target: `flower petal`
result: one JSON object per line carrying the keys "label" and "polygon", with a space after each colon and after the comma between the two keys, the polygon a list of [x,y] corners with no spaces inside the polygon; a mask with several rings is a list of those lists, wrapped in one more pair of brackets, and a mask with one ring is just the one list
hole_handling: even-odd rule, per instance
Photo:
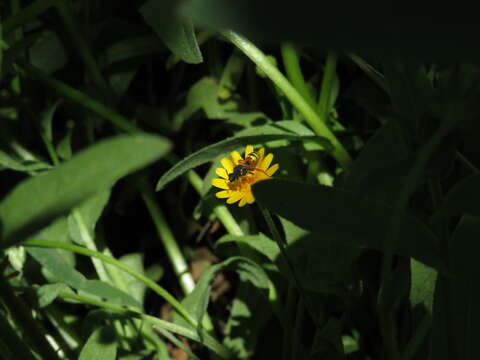
{"label": "flower petal", "polygon": [[252,192],[246,194],[245,198],[248,204],[251,204],[255,202],[255,199]]}
{"label": "flower petal", "polygon": [[228,176],[227,171],[223,168],[216,168],[216,170],[215,171],[217,175],[224,179],[228,179]]}
{"label": "flower petal", "polygon": [[279,168],[279,164],[275,164],[269,168],[266,172],[269,176],[273,176],[273,175]]}
{"label": "flower petal", "polygon": [[259,164],[261,163],[265,154],[265,148],[261,147],[263,148],[260,148],[258,152],[257,152],[259,156],[258,163]]}
{"label": "flower petal", "polygon": [[234,191],[236,192],[232,192],[230,197],[228,198],[226,202],[229,204],[232,204],[236,202],[242,198],[245,194],[239,191]]}
{"label": "flower petal", "polygon": [[229,187],[226,180],[225,179],[221,179],[215,178],[213,180],[212,178],[211,184],[216,187],[219,188],[227,190],[229,190]]}
{"label": "flower petal", "polygon": [[214,195],[218,198],[226,198],[230,197],[231,193],[231,191],[227,190],[223,190],[218,192]]}
{"label": "flower petal", "polygon": [[242,197],[238,205],[240,207],[242,207],[246,205],[247,203],[247,197],[245,196],[243,197]]}
{"label": "flower petal", "polygon": [[240,154],[236,151],[234,151],[230,153],[233,163],[234,164],[236,165],[240,162],[238,161],[243,159],[242,158]]}
{"label": "flower petal", "polygon": [[254,149],[252,145],[247,145],[245,148],[245,159],[250,153],[254,152]]}
{"label": "flower petal", "polygon": [[257,167],[262,170],[265,171],[267,170],[273,159],[273,154],[271,153],[269,153]]}
{"label": "flower petal", "polygon": [[224,167],[228,174],[232,173],[233,171],[233,164],[231,160],[227,158],[222,158],[221,161],[222,166]]}

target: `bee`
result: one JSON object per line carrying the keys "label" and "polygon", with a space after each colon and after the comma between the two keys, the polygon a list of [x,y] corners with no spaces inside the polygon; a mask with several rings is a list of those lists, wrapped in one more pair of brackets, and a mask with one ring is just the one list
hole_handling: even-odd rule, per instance
{"label": "bee", "polygon": [[253,173],[254,170],[258,170],[261,171],[261,169],[256,169],[255,167],[259,159],[259,155],[255,152],[252,152],[245,157],[245,159],[238,160],[238,165],[235,166],[232,173],[228,174],[229,181],[234,182],[238,180],[243,176]]}

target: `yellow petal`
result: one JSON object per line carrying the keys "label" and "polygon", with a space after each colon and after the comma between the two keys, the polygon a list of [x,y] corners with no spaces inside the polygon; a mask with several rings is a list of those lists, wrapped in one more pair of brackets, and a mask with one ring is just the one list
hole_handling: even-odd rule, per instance
{"label": "yellow petal", "polygon": [[218,192],[214,195],[218,198],[228,198],[230,196],[231,192],[232,191],[227,190],[223,190]]}
{"label": "yellow petal", "polygon": [[229,204],[232,204],[236,202],[241,199],[244,195],[245,194],[239,191],[234,191],[236,192],[232,192],[230,197],[228,198],[226,202]]}
{"label": "yellow petal", "polygon": [[273,176],[273,175],[279,168],[279,164],[275,164],[269,168],[266,172],[269,176]]}
{"label": "yellow petal", "polygon": [[245,198],[248,204],[251,204],[255,202],[255,199],[252,193],[251,192],[246,194]]}
{"label": "yellow petal", "polygon": [[247,203],[247,199],[245,195],[244,197],[242,197],[238,205],[240,207],[242,207],[246,205]]}
{"label": "yellow petal", "polygon": [[234,152],[230,152],[232,153],[230,154],[233,162],[233,164],[237,165],[242,158],[240,154],[236,151],[232,151]]}
{"label": "yellow petal", "polygon": [[228,175],[225,169],[223,168],[216,168],[216,170],[215,171],[217,175],[224,179],[228,179]]}
{"label": "yellow petal", "polygon": [[264,149],[263,147],[259,149],[258,154],[259,155],[258,164],[260,164],[263,159],[263,158],[265,154],[265,147]]}
{"label": "yellow petal", "polygon": [[232,173],[233,171],[233,164],[231,160],[227,158],[222,158],[221,161],[222,166],[224,167],[228,174]]}
{"label": "yellow petal", "polygon": [[250,153],[254,152],[254,149],[252,145],[247,145],[245,148],[245,157],[247,157]]}
{"label": "yellow petal", "polygon": [[215,178],[213,180],[212,178],[211,184],[216,187],[219,188],[227,190],[229,190],[229,187],[226,180],[225,179],[221,179]]}
{"label": "yellow petal", "polygon": [[271,153],[269,153],[258,166],[259,169],[266,171],[271,163],[273,159],[273,154]]}

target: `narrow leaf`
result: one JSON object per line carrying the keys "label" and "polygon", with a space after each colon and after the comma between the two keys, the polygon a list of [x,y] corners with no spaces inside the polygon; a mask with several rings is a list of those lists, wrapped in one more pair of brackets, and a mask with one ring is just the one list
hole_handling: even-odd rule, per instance
{"label": "narrow leaf", "polygon": [[152,27],[157,35],[163,40],[168,48],[185,62],[193,64],[197,64],[203,61],[201,52],[198,45],[193,26],[190,20],[180,17],[177,11],[176,3],[174,1],[156,0],[149,0],[140,8],[140,12],[144,18],[146,23]]}

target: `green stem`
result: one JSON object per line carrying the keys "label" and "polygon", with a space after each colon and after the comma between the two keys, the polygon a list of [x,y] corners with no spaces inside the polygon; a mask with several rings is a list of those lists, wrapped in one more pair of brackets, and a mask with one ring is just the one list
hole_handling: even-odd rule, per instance
{"label": "green stem", "polygon": [[32,346],[35,348],[36,352],[49,359],[59,359],[59,358],[54,350],[48,342],[45,336],[46,332],[34,318],[32,317],[31,310],[24,302],[21,298],[17,297],[10,285],[4,278],[0,276],[0,297],[13,319],[16,325],[22,332]]}
{"label": "green stem", "polygon": [[22,60],[18,59],[16,61],[17,65],[31,77],[37,79],[60,94],[76,103],[109,121],[120,129],[128,133],[137,133],[141,131],[127,119],[115,111],[94,99],[66,84],[51,77],[32,65]]}
{"label": "green stem", "polygon": [[331,143],[333,147],[332,155],[341,165],[344,169],[348,169],[352,161],[350,156],[344,147],[336,137],[319,117],[315,111],[307,102],[300,93],[296,90],[275,65],[270,62],[265,54],[252,43],[246,39],[232,31],[224,31],[222,34],[236,46],[260,68],[265,74],[285,95],[300,114],[304,117],[306,121],[312,128],[317,135],[327,138]]}
{"label": "green stem", "polygon": [[315,103],[314,99],[309,90],[301,70],[299,58],[298,54],[297,49],[292,43],[283,43],[281,46],[281,51],[284,65],[288,78],[292,84],[308,103],[310,107],[315,108]]}
{"label": "green stem", "polygon": [[337,54],[328,54],[324,71],[320,93],[317,111],[320,118],[323,122],[327,123],[329,112],[330,114],[330,102],[333,85],[335,78],[337,59]]}
{"label": "green stem", "polygon": [[387,93],[388,93],[388,89],[384,76],[377,70],[372,66],[369,64],[364,60],[358,56],[353,54],[349,54],[349,56],[353,62],[365,72],[367,76],[371,78],[377,85]]}
{"label": "green stem", "polygon": [[21,11],[11,16],[4,21],[2,25],[4,33],[7,34],[23,24],[24,24],[37,17],[43,13],[58,2],[63,0],[39,0],[22,9]]}
{"label": "green stem", "polygon": [[153,316],[147,315],[135,309],[127,309],[121,306],[114,304],[105,302],[88,297],[79,295],[69,292],[60,292],[59,296],[64,299],[68,299],[103,308],[127,317],[132,316],[138,318],[154,327],[158,327],[198,342],[208,347],[225,359],[232,359],[232,354],[228,349],[213,338],[204,333],[204,338],[200,338],[196,330],[192,329],[159,319]]}
{"label": "green stem", "polygon": [[[226,206],[222,205],[219,205],[214,208],[214,213],[220,221],[224,226],[229,234],[241,236],[245,234],[244,233]],[[186,175],[186,176],[190,183],[197,193],[201,196],[203,195],[203,181],[201,177],[193,170],[189,170]],[[174,164],[179,160],[171,154],[167,156],[168,160]]]}
{"label": "green stem", "polygon": [[155,201],[154,194],[144,179],[140,179],[139,184],[140,192],[143,200],[148,210],[156,228],[159,238],[160,238],[175,273],[179,279],[180,285],[185,295],[191,293],[195,287],[194,281],[189,271],[188,265],[163,214],[160,208]]}
{"label": "green stem", "polygon": [[[382,289],[386,289],[386,283],[391,280],[391,275],[394,253],[397,247],[400,229],[403,217],[408,205],[409,200],[415,190],[417,184],[422,172],[428,161],[444,137],[449,133],[456,121],[456,117],[449,114],[450,117],[445,118],[438,129],[433,135],[428,143],[421,148],[415,161],[406,178],[402,189],[399,193],[397,199],[394,204],[393,210],[388,225],[388,230],[385,247],[385,254],[383,258],[381,271]],[[393,317],[389,315],[391,309],[388,303],[388,295],[381,291],[379,297],[380,320],[386,325],[384,329],[384,336],[386,344],[392,344],[391,348],[387,350],[391,359],[397,359],[399,358],[395,335],[392,330],[394,327],[392,323]]]}
{"label": "green stem", "polygon": [[87,43],[84,38],[77,23],[74,18],[71,7],[70,0],[63,0],[63,1],[56,3],[56,8],[60,17],[61,18],[70,37],[84,63],[88,73],[94,83],[107,97],[110,93],[109,87],[98,66]]}
{"label": "green stem", "polygon": [[71,244],[52,241],[36,240],[27,240],[21,244],[25,246],[31,246],[53,248],[64,249],[79,254],[97,258],[107,263],[115,266],[127,273],[144,284],[172,305],[172,307],[192,325],[196,327],[198,325],[196,321],[183,306],[182,304],[163,288],[147,277],[142,274],[138,273],[119,261],[103,254],[89,249]]}

